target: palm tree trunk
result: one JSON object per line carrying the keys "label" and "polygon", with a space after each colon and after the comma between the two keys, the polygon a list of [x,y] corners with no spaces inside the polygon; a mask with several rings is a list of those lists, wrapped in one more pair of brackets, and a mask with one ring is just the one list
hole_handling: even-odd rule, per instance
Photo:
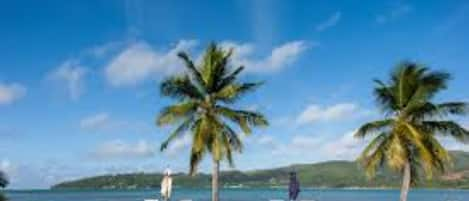
{"label": "palm tree trunk", "polygon": [[219,201],[219,161],[215,160],[214,160],[213,164],[212,181],[212,201]]}
{"label": "palm tree trunk", "polygon": [[403,180],[401,190],[400,201],[407,201],[407,198],[410,187],[411,177],[411,169],[410,164],[411,163],[407,162],[404,167],[403,176]]}

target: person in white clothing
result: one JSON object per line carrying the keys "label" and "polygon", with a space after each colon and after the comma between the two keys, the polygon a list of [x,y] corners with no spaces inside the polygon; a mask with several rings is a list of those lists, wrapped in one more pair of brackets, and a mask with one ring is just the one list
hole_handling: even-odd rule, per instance
{"label": "person in white clothing", "polygon": [[165,171],[164,176],[161,182],[161,194],[162,198],[164,201],[168,201],[169,200],[171,196],[172,184],[171,170],[168,167]]}

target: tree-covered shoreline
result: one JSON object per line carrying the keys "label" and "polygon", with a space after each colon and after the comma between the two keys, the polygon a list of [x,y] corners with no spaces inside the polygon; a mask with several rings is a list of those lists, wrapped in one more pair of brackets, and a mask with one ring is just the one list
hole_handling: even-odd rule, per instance
{"label": "tree-covered shoreline", "polygon": [[[400,179],[399,175],[386,170],[378,172],[375,179],[369,180],[360,166],[357,162],[345,161],[331,161],[319,163],[296,165],[272,169],[241,172],[237,171],[222,172],[220,176],[221,186],[228,188],[282,188],[286,186],[288,177],[288,172],[292,170],[296,170],[303,187],[308,188],[370,188],[377,189],[398,188],[400,185]],[[162,175],[157,173],[135,173],[131,174],[122,174],[98,176],[60,183],[51,187],[53,189],[135,189],[158,188]],[[463,152],[451,152],[454,162],[454,166],[450,172],[444,175],[440,175],[432,180],[420,179],[416,187],[421,188],[469,189],[469,153]],[[199,174],[195,176],[190,176],[183,173],[179,173],[174,176],[174,183],[176,188],[209,188],[211,184],[211,178],[209,174]]]}

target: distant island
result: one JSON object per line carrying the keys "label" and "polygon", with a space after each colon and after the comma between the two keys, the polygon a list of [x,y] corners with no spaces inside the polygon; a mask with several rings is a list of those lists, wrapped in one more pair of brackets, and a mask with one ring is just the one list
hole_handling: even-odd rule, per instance
{"label": "distant island", "polygon": [[[303,187],[330,188],[396,188],[400,186],[400,177],[388,170],[384,170],[378,173],[376,178],[371,180],[367,179],[361,167],[357,162],[349,161],[331,161],[322,163],[294,165],[273,169],[249,171],[244,172],[238,171],[230,171],[222,172],[221,177],[221,183],[226,188],[245,188],[260,187],[277,188],[286,187],[288,180],[288,172],[294,170],[298,172],[298,175]],[[54,189],[135,189],[158,188],[162,175],[157,173],[134,173],[130,174],[105,175],[64,182],[55,185],[50,188]],[[454,165],[448,173],[436,176],[431,180],[422,179],[417,183],[417,187],[424,188],[440,188],[469,189],[469,153],[457,151],[451,152]],[[210,175],[206,174],[202,174],[192,177],[182,173],[174,174],[175,183],[176,187],[195,188],[209,188],[211,183]]]}

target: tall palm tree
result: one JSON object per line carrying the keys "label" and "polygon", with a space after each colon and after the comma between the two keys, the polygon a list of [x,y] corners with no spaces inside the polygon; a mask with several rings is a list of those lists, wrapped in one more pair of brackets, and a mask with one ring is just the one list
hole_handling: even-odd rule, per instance
{"label": "tall palm tree", "polygon": [[168,138],[161,146],[161,151],[165,150],[172,141],[186,134],[192,135],[192,146],[190,156],[190,174],[194,175],[198,165],[206,154],[211,154],[213,162],[212,185],[212,201],[219,201],[218,182],[220,161],[226,159],[231,167],[233,164],[232,152],[242,152],[242,143],[237,132],[230,126],[235,125],[240,127],[244,134],[250,134],[253,126],[267,126],[268,122],[262,114],[256,112],[231,108],[230,106],[247,93],[257,88],[262,83],[242,82],[237,81],[238,75],[244,70],[243,66],[230,70],[230,58],[233,52],[232,50],[225,50],[212,43],[207,49],[200,64],[196,65],[186,53],[182,52],[177,55],[184,61],[186,70],[184,74],[171,76],[162,82],[160,88],[162,95],[176,100],[176,104],[165,107],[157,118],[157,125],[177,125],[176,129],[170,134]]}
{"label": "tall palm tree", "polygon": [[393,170],[399,171],[403,177],[400,200],[405,201],[411,184],[415,184],[419,173],[423,173],[429,180],[435,172],[444,172],[450,161],[450,156],[443,146],[439,142],[436,136],[452,137],[461,142],[469,142],[469,132],[457,123],[449,119],[449,115],[465,115],[469,109],[465,102],[455,102],[437,103],[433,102],[435,94],[447,88],[447,81],[451,78],[448,73],[437,71],[430,71],[427,67],[411,62],[401,62],[391,75],[391,79],[387,82],[375,80],[377,86],[374,90],[374,95],[384,115],[384,119],[367,123],[359,128],[355,136],[361,138],[369,136],[373,136],[372,140],[364,150],[360,158],[369,177],[374,177],[377,168],[385,163]]}
{"label": "tall palm tree", "polygon": [[[6,188],[9,183],[9,182],[6,175],[1,171],[0,172],[0,188]],[[7,199],[2,193],[1,191],[0,193],[0,201],[6,201]]]}
{"label": "tall palm tree", "polygon": [[0,188],[4,188],[8,186],[7,185],[9,184],[9,182],[6,175],[5,176],[4,172],[0,171]]}

